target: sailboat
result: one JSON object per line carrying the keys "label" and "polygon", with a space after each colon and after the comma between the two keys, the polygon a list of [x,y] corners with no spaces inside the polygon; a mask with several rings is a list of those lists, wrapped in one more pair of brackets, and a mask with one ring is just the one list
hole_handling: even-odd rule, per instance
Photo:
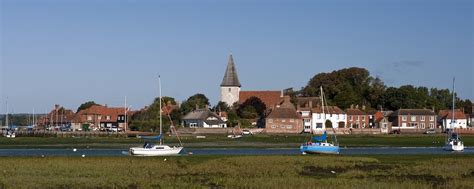
{"label": "sailboat", "polygon": [[9,115],[8,110],[8,99],[7,97],[6,104],[6,111],[5,124],[7,129],[5,134],[4,136],[8,138],[16,138],[16,135],[14,129],[10,127],[8,113]]}
{"label": "sailboat", "polygon": [[[151,143],[147,142],[141,147],[133,147],[129,149],[129,154],[135,156],[167,156],[178,155],[183,149],[182,145],[178,147],[175,146],[171,147],[163,143],[163,137],[162,139],[163,134],[162,127],[162,105],[161,84],[161,79],[159,76],[159,92],[160,98],[159,96],[160,120],[160,135],[156,136],[141,136],[140,138],[151,140],[159,140],[159,145],[155,145]],[[171,121],[171,128],[174,129],[173,123]],[[168,116],[170,119],[169,115]]]}
{"label": "sailboat", "polygon": [[[317,136],[311,137],[311,140],[303,144],[301,144],[300,148],[300,152],[303,154],[339,154],[340,152],[339,146],[337,142],[337,138],[336,137],[334,128],[333,127],[334,139],[332,143],[328,142],[327,138],[328,138],[326,130],[322,136]],[[326,116],[324,109],[325,104],[324,93],[322,87],[320,87],[321,92],[322,110],[322,112],[325,119]]]}
{"label": "sailboat", "polygon": [[444,148],[444,150],[449,151],[462,151],[464,150],[464,146],[463,142],[460,137],[458,133],[454,132],[454,128],[456,123],[455,118],[455,112],[454,108],[455,104],[455,95],[454,97],[455,91],[455,80],[453,77],[453,87],[452,106],[452,110],[451,127],[447,132],[447,139]]}

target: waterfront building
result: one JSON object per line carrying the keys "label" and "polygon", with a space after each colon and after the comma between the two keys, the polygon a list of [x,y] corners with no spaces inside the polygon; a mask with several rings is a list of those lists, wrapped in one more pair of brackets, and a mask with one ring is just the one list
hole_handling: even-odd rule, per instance
{"label": "waterfront building", "polygon": [[438,123],[442,128],[446,129],[463,128],[467,128],[468,124],[468,118],[461,109],[457,109],[455,110],[454,111],[454,122],[452,122],[453,118],[453,111],[451,110],[440,110],[438,116]]}
{"label": "waterfront building", "polygon": [[436,115],[433,110],[425,109],[399,109],[389,115],[388,121],[392,123],[392,129],[420,130],[431,129],[435,129],[437,122]]}
{"label": "waterfront building", "polygon": [[[338,107],[336,106],[318,106],[312,109],[312,130],[315,131],[320,131],[328,129],[337,128],[344,128],[347,122],[346,116],[347,117],[346,113]],[[328,125],[326,125],[326,122],[331,124],[332,128]]]}
{"label": "waterfront building", "polygon": [[227,124],[226,123],[222,118],[221,116],[211,111],[206,107],[201,109],[197,108],[194,110],[185,115],[182,119],[182,125],[189,128],[227,128]]}
{"label": "waterfront building", "polygon": [[303,125],[301,115],[297,113],[295,106],[291,102],[289,96],[285,96],[282,102],[269,110],[269,112],[265,120],[265,133],[301,133],[303,130]]}

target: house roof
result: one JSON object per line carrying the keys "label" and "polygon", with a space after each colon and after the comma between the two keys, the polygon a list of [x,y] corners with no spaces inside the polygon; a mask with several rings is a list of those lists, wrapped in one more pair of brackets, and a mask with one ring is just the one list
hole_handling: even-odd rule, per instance
{"label": "house roof", "polygon": [[[451,119],[453,116],[452,110],[440,110],[438,116],[439,119]],[[456,109],[455,108],[454,115],[454,119],[466,119],[467,117],[462,110]]]}
{"label": "house roof", "polygon": [[[345,114],[345,112],[343,110],[336,106],[324,106],[324,111],[325,113],[334,114]],[[323,113],[323,107],[321,106],[317,106],[317,107],[312,109],[312,112],[315,113]]]}
{"label": "house roof", "polygon": [[[118,120],[118,116],[121,115],[125,115],[125,108],[123,107],[110,107],[99,105],[94,105],[90,107],[82,110],[77,113],[76,114],[73,120],[73,122],[77,122],[81,123],[83,122],[87,122],[87,116],[101,116],[101,119],[97,121],[107,122],[105,121],[115,122]],[[128,110],[127,115],[133,115],[134,111],[129,111]],[[110,116],[110,120],[107,120],[105,116]],[[98,119],[98,117],[93,117],[94,120]]]}
{"label": "house roof", "polygon": [[399,109],[392,113],[391,116],[404,115],[436,115],[432,110],[426,109]]}
{"label": "house roof", "polygon": [[209,121],[214,121],[212,120],[206,120],[210,117],[215,117],[218,122],[219,120],[219,123],[225,123],[221,118],[220,116],[213,112],[208,109],[198,109],[193,111],[192,111],[185,115],[182,119],[185,120],[203,120],[207,123]]}
{"label": "house roof", "polygon": [[351,108],[353,109],[349,108],[345,110],[345,111],[347,115],[367,115],[367,114],[359,109]]}
{"label": "house roof", "polygon": [[319,105],[321,105],[321,101],[320,97],[297,97],[297,105],[301,108],[311,108],[310,105],[313,107],[315,107]]}
{"label": "house roof", "polygon": [[289,97],[285,97],[282,103],[281,103],[273,109],[271,111],[267,117],[268,118],[278,118],[293,119],[297,119],[301,118],[300,113],[299,115],[296,111],[296,109],[294,106],[290,101],[290,99]]}
{"label": "house roof", "polygon": [[282,99],[281,98],[281,91],[240,91],[239,96],[239,103],[243,103],[248,99],[252,97],[256,97],[260,99],[265,104],[267,109],[273,108],[274,107],[280,103]]}
{"label": "house roof", "polygon": [[241,85],[239,81],[236,68],[234,62],[232,54],[230,54],[229,57],[227,68],[222,82],[221,85],[222,86],[230,86],[241,87]]}

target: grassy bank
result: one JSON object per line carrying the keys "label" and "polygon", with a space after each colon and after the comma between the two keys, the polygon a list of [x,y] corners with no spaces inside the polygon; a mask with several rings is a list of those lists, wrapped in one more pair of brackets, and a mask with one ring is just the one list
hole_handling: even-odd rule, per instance
{"label": "grassy bank", "polygon": [[163,157],[149,158],[125,157],[88,157],[84,158],[62,157],[34,158],[0,158],[2,165],[0,169],[0,188],[95,188],[99,187],[108,188],[179,188],[188,187],[269,188],[417,188],[472,188],[474,184],[474,156],[467,155],[445,156],[425,156],[373,156],[369,157],[331,156],[236,156],[232,157],[222,156],[167,157],[165,162]]}
{"label": "grassy bank", "polygon": [[[47,137],[20,137],[12,139],[0,137],[0,148],[127,148],[131,146],[139,145],[144,141],[137,138],[109,137],[81,137],[77,138]],[[308,135],[262,135],[248,136],[238,139],[230,139],[225,136],[217,135],[209,135],[204,139],[198,139],[193,136],[186,136],[181,138],[185,146],[194,148],[205,147],[230,147],[243,148],[247,147],[256,148],[290,148],[297,147],[302,143],[311,137]],[[444,139],[444,135],[344,135],[338,137],[341,146],[354,147],[385,146],[400,147],[429,147],[442,146]],[[463,139],[466,146],[474,146],[474,136],[464,136]],[[173,137],[165,137],[166,142],[172,145],[176,145],[178,141]]]}

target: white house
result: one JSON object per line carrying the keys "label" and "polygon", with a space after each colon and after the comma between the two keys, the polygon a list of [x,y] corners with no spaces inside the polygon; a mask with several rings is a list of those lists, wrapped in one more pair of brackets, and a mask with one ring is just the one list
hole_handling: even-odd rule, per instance
{"label": "white house", "polygon": [[312,130],[315,131],[319,131],[326,130],[326,128],[330,126],[326,125],[326,120],[329,120],[332,126],[332,128],[338,128],[340,125],[342,129],[346,124],[347,120],[346,119],[347,116],[345,112],[336,106],[325,106],[324,109],[324,114],[323,111],[323,107],[319,106],[317,107],[312,109]]}
{"label": "white house", "polygon": [[227,126],[226,122],[222,120],[220,116],[206,108],[202,109],[197,109],[191,112],[184,116],[182,120],[182,124],[186,127],[193,128],[226,128]]}
{"label": "white house", "polygon": [[454,112],[454,122],[452,122],[453,118],[453,114],[452,110],[440,110],[438,117],[439,118],[439,122],[442,127],[442,128],[446,129],[463,128],[467,128],[468,124],[468,118],[465,113],[461,110],[457,109]]}

